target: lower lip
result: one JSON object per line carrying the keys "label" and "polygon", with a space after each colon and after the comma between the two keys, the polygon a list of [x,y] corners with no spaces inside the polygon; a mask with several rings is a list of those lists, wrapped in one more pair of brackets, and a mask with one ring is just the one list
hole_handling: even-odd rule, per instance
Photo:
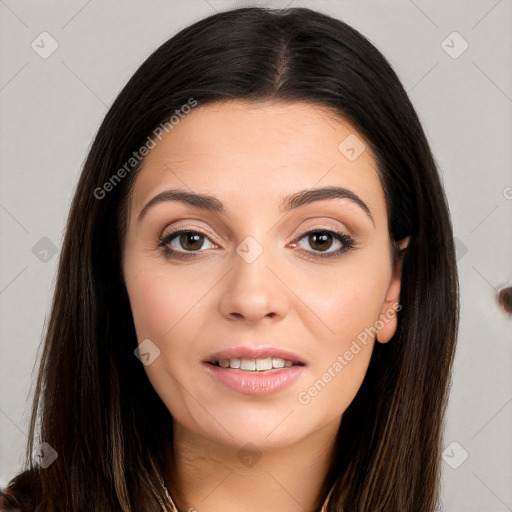
{"label": "lower lip", "polygon": [[279,369],[275,369],[263,372],[253,372],[236,369],[224,368],[208,363],[204,363],[206,369],[209,374],[226,386],[238,392],[251,395],[269,395],[284,390],[297,380],[304,370],[304,366],[295,366]]}

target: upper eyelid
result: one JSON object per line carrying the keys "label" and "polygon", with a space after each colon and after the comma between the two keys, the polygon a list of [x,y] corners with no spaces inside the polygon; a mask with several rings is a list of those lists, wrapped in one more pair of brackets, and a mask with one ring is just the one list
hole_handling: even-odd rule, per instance
{"label": "upper eyelid", "polygon": [[160,238],[161,240],[166,238],[171,239],[175,238],[179,234],[184,232],[187,233],[197,233],[206,237],[210,239],[211,242],[218,245],[220,243],[215,240],[215,236],[208,232],[198,228],[190,228],[186,227],[184,228],[180,228],[172,229],[169,233],[165,233],[165,229],[163,234]]}

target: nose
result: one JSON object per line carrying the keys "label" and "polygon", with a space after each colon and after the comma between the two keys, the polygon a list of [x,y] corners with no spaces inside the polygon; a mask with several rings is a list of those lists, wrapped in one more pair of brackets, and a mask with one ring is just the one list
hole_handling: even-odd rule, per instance
{"label": "nose", "polygon": [[233,255],[233,268],[223,281],[223,287],[219,303],[219,310],[226,319],[244,321],[251,324],[255,324],[266,318],[276,321],[284,318],[288,313],[290,306],[290,298],[282,282],[275,277],[280,273],[269,260],[265,250],[253,261],[244,257],[243,253]]}

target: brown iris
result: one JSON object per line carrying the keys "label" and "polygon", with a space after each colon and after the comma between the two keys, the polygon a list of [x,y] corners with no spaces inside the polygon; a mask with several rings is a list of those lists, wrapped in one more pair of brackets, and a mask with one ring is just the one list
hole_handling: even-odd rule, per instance
{"label": "brown iris", "polygon": [[179,239],[180,245],[185,249],[191,251],[199,250],[203,243],[204,236],[200,234],[196,233],[181,233]]}
{"label": "brown iris", "polygon": [[312,248],[316,250],[322,251],[331,248],[333,236],[327,232],[318,231],[318,232],[313,233],[308,236],[308,240]]}

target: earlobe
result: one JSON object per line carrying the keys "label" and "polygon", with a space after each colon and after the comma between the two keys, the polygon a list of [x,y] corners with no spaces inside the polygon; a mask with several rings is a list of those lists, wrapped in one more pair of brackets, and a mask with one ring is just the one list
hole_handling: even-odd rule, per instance
{"label": "earlobe", "polygon": [[[390,341],[395,333],[397,328],[397,312],[401,309],[400,302],[400,291],[402,267],[402,259],[398,258],[395,264],[391,280],[379,318],[376,324],[378,331],[375,339],[380,343],[386,343]],[[406,237],[397,243],[398,249],[401,250],[405,249],[409,243],[410,237]]]}

